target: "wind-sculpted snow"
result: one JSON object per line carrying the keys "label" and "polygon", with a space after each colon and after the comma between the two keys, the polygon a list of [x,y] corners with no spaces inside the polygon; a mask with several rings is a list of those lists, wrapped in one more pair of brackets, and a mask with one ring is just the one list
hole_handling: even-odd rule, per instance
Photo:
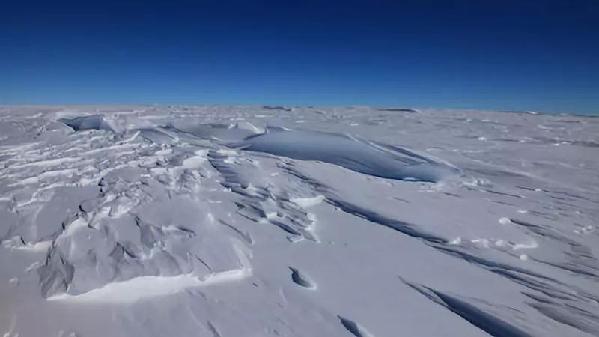
{"label": "wind-sculpted snow", "polygon": [[475,326],[488,333],[489,335],[497,337],[526,337],[530,336],[527,332],[523,331],[500,319],[488,313],[465,301],[420,285],[411,284],[406,282],[410,287],[421,293],[426,297],[435,303],[441,305],[457,315],[463,318]]}
{"label": "wind-sculpted snow", "polygon": [[283,156],[303,160],[315,160],[338,165],[362,173],[384,178],[430,182],[436,182],[449,175],[456,173],[456,169],[423,157],[404,149],[396,151],[350,137],[344,135],[295,130],[269,129],[267,133],[248,138],[243,142],[244,150],[264,152],[279,156]]}
{"label": "wind-sculpted snow", "polygon": [[172,123],[172,127],[177,130],[201,138],[216,140],[227,142],[234,142],[263,132],[265,132],[249,123],[223,124],[208,124],[201,120],[194,120],[184,119],[182,120],[174,120]]}
{"label": "wind-sculpted snow", "polygon": [[4,336],[230,336],[593,336],[599,335],[599,274],[597,220],[599,216],[599,141],[599,119],[572,116],[399,108],[355,108],[139,106],[135,107],[0,107],[0,333]]}

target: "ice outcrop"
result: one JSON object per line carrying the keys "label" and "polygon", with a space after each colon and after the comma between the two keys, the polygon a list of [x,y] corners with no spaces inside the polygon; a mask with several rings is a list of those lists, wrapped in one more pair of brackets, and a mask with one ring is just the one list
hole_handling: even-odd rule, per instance
{"label": "ice outcrop", "polygon": [[76,131],[91,130],[105,130],[112,131],[112,127],[105,121],[102,115],[91,115],[87,116],[83,116],[72,118],[63,118],[59,120]]}

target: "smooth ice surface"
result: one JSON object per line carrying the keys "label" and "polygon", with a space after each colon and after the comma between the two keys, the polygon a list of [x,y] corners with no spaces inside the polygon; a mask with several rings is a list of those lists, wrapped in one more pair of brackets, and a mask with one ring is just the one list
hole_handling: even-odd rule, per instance
{"label": "smooth ice surface", "polygon": [[388,337],[403,336],[599,336],[599,231],[599,118],[477,111],[352,107],[341,108],[152,106],[96,106],[92,107],[0,107],[0,337],[203,336],[303,336]]}

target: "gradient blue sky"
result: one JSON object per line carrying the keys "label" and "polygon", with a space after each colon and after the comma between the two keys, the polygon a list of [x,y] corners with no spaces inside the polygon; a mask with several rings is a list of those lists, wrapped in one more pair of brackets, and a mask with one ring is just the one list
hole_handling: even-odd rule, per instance
{"label": "gradient blue sky", "polygon": [[38,1],[3,2],[0,14],[0,104],[171,103],[226,104],[355,105],[478,108],[585,113],[599,113],[599,1],[250,1]]}

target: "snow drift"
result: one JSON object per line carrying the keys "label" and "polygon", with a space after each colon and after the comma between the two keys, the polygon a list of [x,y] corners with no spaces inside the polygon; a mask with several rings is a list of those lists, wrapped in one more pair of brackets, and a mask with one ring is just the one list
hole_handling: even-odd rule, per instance
{"label": "snow drift", "polygon": [[599,119],[475,111],[352,108],[143,106],[139,107],[47,108],[43,109],[0,107],[0,333],[4,336],[346,336],[598,336],[599,273],[597,223],[599,216],[599,158],[597,151]]}

